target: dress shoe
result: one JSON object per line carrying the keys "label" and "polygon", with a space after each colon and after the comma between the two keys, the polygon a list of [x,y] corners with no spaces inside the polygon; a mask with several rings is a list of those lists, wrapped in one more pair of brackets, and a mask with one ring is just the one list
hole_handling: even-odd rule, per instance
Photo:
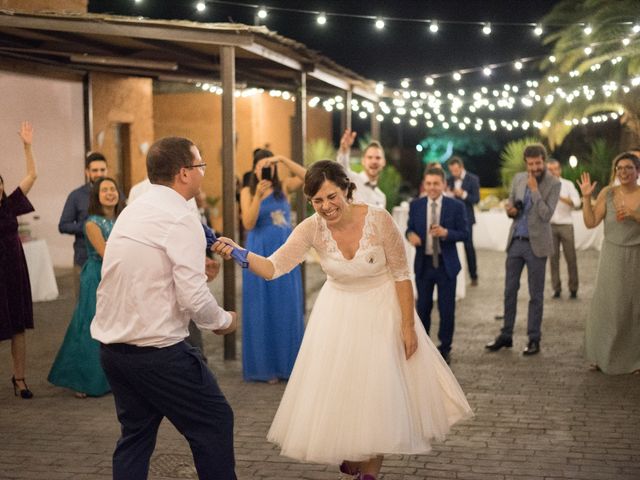
{"label": "dress shoe", "polygon": [[488,351],[494,352],[499,350],[504,347],[507,348],[511,348],[513,344],[511,338],[506,338],[502,336],[498,336],[493,342],[488,343],[485,347]]}
{"label": "dress shoe", "polygon": [[540,342],[538,341],[529,341],[527,347],[523,350],[523,355],[528,356],[538,354],[540,351]]}
{"label": "dress shoe", "polygon": [[573,299],[577,299],[577,291],[571,291],[570,294],[570,298]]}
{"label": "dress shoe", "polygon": [[474,287],[478,286],[478,279],[476,278],[477,279],[472,279],[471,282],[471,286]]}
{"label": "dress shoe", "polygon": [[[13,387],[15,396],[19,396],[23,399],[29,399],[33,398],[33,394],[27,385],[24,378],[15,378],[15,376],[12,376],[11,380]],[[17,382],[22,382],[26,388],[21,389]]]}
{"label": "dress shoe", "polygon": [[560,298],[561,294],[562,293],[558,290],[554,292],[553,297],[554,298]]}
{"label": "dress shoe", "polygon": [[451,359],[450,352],[440,352],[441,355],[444,360],[447,364],[448,365],[450,365]]}

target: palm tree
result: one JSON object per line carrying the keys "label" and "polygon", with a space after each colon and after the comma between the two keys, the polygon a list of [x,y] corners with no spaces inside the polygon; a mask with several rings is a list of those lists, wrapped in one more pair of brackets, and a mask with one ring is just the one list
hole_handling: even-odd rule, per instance
{"label": "palm tree", "polygon": [[[540,96],[554,95],[548,106],[541,102],[537,113],[543,113],[543,119],[550,122],[552,126],[542,129],[541,134],[547,137],[551,148],[559,144],[575,125],[567,125],[564,120],[584,117],[607,112],[618,112],[624,129],[621,144],[640,143],[640,47],[640,28],[633,28],[640,20],[640,3],[636,0],[562,0],[543,18],[542,23],[550,32],[544,39],[545,44],[553,44],[553,55],[556,61],[545,60],[541,66],[545,77],[540,86]],[[607,83],[611,88],[608,93],[601,87]],[[585,94],[585,84],[591,91],[591,95]],[[592,30],[589,35],[584,32],[588,25]],[[550,81],[555,75],[561,80]]]}

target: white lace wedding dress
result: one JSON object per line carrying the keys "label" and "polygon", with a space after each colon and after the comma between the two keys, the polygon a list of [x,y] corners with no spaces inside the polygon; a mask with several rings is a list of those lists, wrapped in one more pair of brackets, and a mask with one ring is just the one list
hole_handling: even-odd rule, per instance
{"label": "white lace wedding dress", "polygon": [[316,214],[306,219],[297,227],[284,245],[270,257],[276,269],[276,276],[287,272],[303,260],[310,247],[316,248],[327,279],[315,302],[295,365],[267,438],[281,446],[281,455],[309,462],[338,464],[344,460],[365,460],[379,454],[417,454],[429,452],[432,439],[442,440],[453,424],[473,414],[457,381],[426,333],[417,315],[414,322],[419,342],[417,352],[406,361],[401,335],[401,313],[394,282],[410,279],[402,237],[387,210],[369,206],[358,251],[352,260],[344,259],[323,219]]}

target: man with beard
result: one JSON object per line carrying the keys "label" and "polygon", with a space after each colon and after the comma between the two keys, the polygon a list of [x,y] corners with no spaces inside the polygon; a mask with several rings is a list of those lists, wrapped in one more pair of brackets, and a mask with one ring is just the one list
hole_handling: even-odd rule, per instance
{"label": "man with beard", "polygon": [[361,160],[363,171],[358,173],[352,171],[349,162],[349,153],[356,136],[356,132],[346,129],[341,139],[337,160],[345,169],[350,179],[356,186],[356,190],[353,197],[354,201],[385,208],[386,206],[386,196],[378,186],[379,177],[386,163],[384,151],[380,143],[376,141],[371,141],[364,150]]}
{"label": "man with beard", "polygon": [[504,294],[504,313],[503,328],[495,340],[484,347],[488,350],[494,352],[504,347],[512,348],[512,338],[516,314],[517,300],[521,274],[525,264],[527,268],[530,301],[529,299],[527,333],[530,340],[522,355],[534,355],[540,352],[541,327],[543,308],[546,260],[554,251],[550,221],[558,202],[561,184],[558,179],[546,172],[545,161],[548,153],[542,144],[532,144],[525,148],[524,155],[527,171],[519,173],[514,177],[508,203],[506,209],[507,215],[514,220],[510,230],[507,251],[505,287]]}

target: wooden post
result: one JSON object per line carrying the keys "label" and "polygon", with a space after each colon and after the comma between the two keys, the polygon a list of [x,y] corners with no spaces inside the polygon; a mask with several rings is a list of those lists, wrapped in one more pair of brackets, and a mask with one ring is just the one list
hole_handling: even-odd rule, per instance
{"label": "wooden post", "polygon": [[[235,149],[235,47],[229,46],[220,46],[220,53],[221,72],[223,93],[222,98],[222,174],[223,208],[223,229],[224,235],[230,238],[235,238],[236,234],[237,216],[236,200]],[[230,311],[236,311],[236,268],[232,259],[224,262],[223,277],[223,309]],[[235,332],[224,336],[224,360],[232,360],[236,359],[236,337]]]}
{"label": "wooden post", "polygon": [[[305,72],[300,72],[297,86],[294,125],[293,143],[292,147],[293,155],[293,160],[299,164],[304,165],[304,159],[306,155],[307,123],[307,96],[306,83],[307,77]],[[296,196],[296,216],[298,225],[306,216],[306,201],[301,187]],[[303,301],[306,310],[306,270],[304,262],[301,266]]]}

